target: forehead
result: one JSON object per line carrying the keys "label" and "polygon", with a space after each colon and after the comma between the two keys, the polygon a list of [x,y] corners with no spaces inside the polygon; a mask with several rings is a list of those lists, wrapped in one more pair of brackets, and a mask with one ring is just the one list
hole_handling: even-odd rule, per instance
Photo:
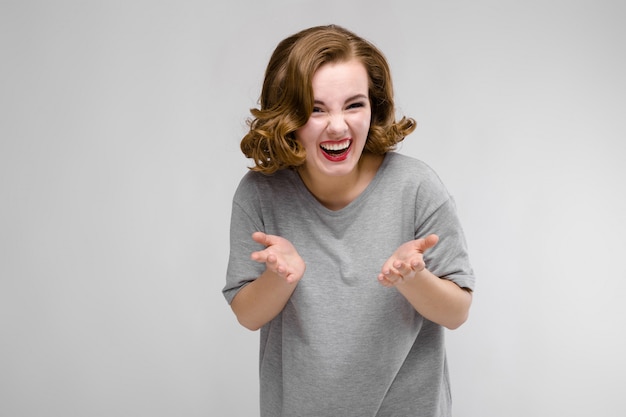
{"label": "forehead", "polygon": [[354,59],[349,61],[333,62],[322,65],[314,74],[312,78],[312,87],[315,95],[338,93],[367,94],[368,90],[369,80],[367,72],[365,67],[361,61]]}

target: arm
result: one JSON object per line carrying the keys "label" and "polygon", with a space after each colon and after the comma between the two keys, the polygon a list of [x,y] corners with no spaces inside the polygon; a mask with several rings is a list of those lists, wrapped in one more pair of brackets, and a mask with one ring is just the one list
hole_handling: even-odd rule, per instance
{"label": "arm", "polygon": [[266,270],[258,278],[242,288],[231,302],[231,306],[239,322],[245,327],[251,330],[257,330],[277,316],[283,309],[296,287],[297,283],[303,275],[305,270],[305,264],[291,243],[287,240],[278,236],[268,235],[261,232],[255,232],[252,236],[255,241],[266,246],[264,250],[252,253],[251,258],[256,261],[266,264]]}
{"label": "arm", "polygon": [[438,241],[438,236],[430,235],[423,239],[419,239],[402,244],[392,256],[386,261],[378,278],[382,285],[396,288],[423,317],[450,329],[455,329],[461,326],[467,319],[472,300],[472,292],[462,288],[453,282],[436,276],[426,269],[423,259],[424,251],[434,246]]}

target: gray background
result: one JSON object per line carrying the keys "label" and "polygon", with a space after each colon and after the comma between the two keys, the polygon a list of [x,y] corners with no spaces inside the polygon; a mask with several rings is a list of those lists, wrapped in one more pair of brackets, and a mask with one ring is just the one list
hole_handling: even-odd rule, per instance
{"label": "gray background", "polygon": [[311,24],[340,23],[373,41],[386,53],[393,70],[399,113],[415,117],[420,125],[399,150],[426,161],[438,172],[456,198],[479,281],[469,322],[448,336],[456,417],[625,416],[623,393],[626,383],[625,222],[626,56],[625,3],[617,1],[263,1],[128,1],[1,1],[0,6],[1,75],[0,80],[0,416],[255,416],[258,402],[257,361],[258,335],[240,327],[221,295],[226,266],[231,196],[248,163],[238,149],[249,108],[256,105],[265,65],[278,40]]}

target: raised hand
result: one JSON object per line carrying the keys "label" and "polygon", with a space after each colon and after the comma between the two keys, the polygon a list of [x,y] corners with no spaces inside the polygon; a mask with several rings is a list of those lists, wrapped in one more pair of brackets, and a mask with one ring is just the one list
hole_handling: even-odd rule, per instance
{"label": "raised hand", "polygon": [[264,250],[253,252],[250,257],[255,261],[266,264],[266,268],[283,278],[289,283],[294,283],[299,281],[302,277],[305,271],[306,267],[304,262],[291,242],[286,239],[279,236],[271,235],[260,232],[256,232],[252,234],[253,240],[265,246]]}
{"label": "raised hand", "polygon": [[391,287],[414,278],[416,274],[424,270],[426,266],[423,257],[424,252],[436,245],[439,239],[437,235],[431,234],[424,238],[410,241],[402,244],[384,264],[378,276],[379,283],[387,287]]}

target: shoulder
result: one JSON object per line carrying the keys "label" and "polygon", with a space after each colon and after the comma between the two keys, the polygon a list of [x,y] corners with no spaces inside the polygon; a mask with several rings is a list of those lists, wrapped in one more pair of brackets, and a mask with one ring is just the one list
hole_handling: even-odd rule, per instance
{"label": "shoulder", "polygon": [[384,170],[381,176],[381,181],[383,197],[396,200],[401,196],[402,208],[414,207],[419,213],[430,214],[451,199],[451,195],[437,173],[426,163],[413,157],[395,152],[389,152],[384,165]]}
{"label": "shoulder", "polygon": [[290,181],[294,174],[293,170],[287,169],[283,169],[271,174],[266,174],[256,171],[251,170],[245,173],[241,179],[238,187],[248,187],[271,186],[275,184],[279,184]]}
{"label": "shoulder", "polygon": [[421,186],[430,184],[435,187],[443,187],[443,184],[439,176],[432,167],[423,161],[411,156],[394,152],[389,152],[386,157],[385,169],[385,173],[387,177],[396,181],[407,182],[411,183],[417,186]]}
{"label": "shoulder", "polygon": [[273,174],[265,174],[255,171],[248,171],[241,179],[235,192],[234,200],[248,200],[257,196],[271,196],[277,193],[281,193],[293,186],[293,178],[295,174],[291,169],[284,169],[278,171]]}

